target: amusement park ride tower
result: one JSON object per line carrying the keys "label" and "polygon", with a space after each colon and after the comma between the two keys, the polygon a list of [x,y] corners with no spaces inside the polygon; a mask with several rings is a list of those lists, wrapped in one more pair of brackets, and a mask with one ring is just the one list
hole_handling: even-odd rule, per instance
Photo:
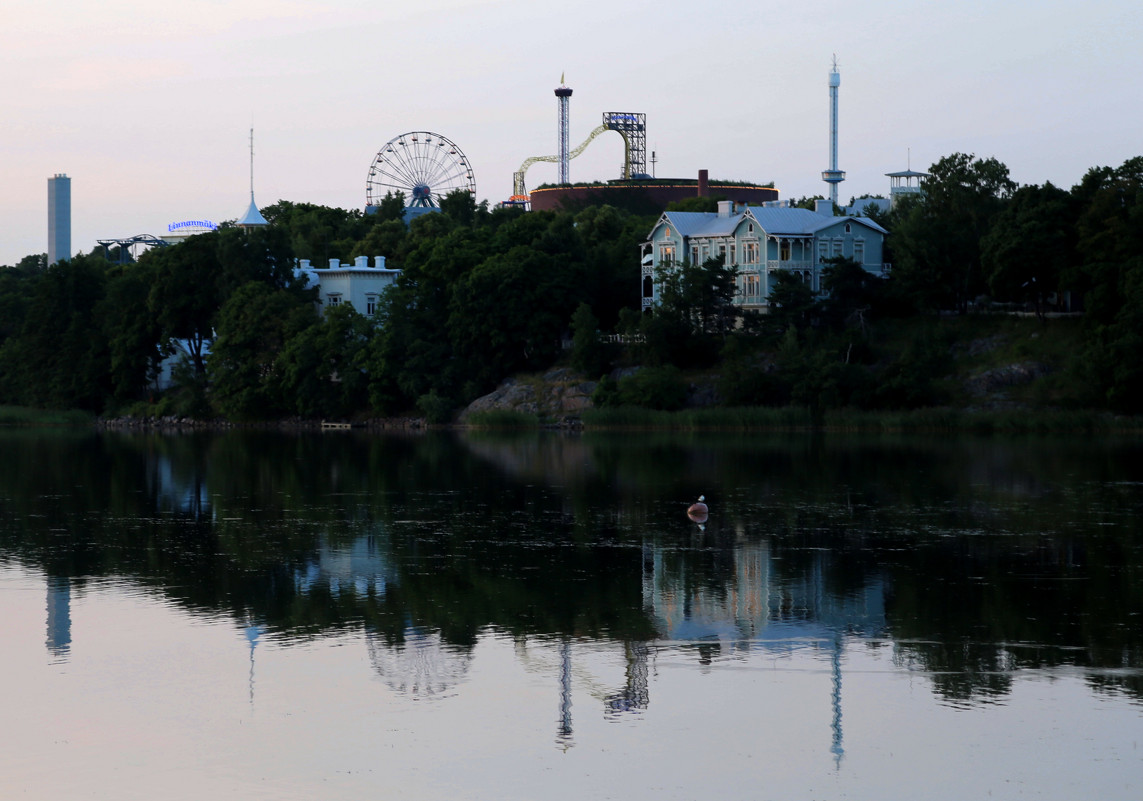
{"label": "amusement park ride tower", "polygon": [[832,69],[829,75],[830,115],[830,168],[822,173],[822,180],[830,185],[830,199],[835,207],[838,203],[838,184],[845,180],[845,172],[838,169],[838,93],[840,82],[840,75],[838,70],[836,57],[834,55]]}
{"label": "amusement park ride tower", "polygon": [[559,127],[558,136],[559,142],[558,159],[558,183],[563,184],[569,183],[569,100],[574,90],[566,86],[563,74],[561,76],[561,85],[553,91],[558,100],[559,110]]}

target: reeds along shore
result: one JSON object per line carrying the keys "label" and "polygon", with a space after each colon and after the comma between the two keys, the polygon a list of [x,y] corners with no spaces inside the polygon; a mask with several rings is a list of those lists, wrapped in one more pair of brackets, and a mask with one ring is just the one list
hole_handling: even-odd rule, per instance
{"label": "reeds along shore", "polygon": [[[950,408],[932,408],[898,412],[843,409],[827,410],[816,415],[808,408],[788,406],[691,409],[671,412],[632,407],[589,409],[579,418],[546,419],[534,414],[506,409],[474,413],[457,428],[533,430],[548,428],[564,430],[749,431],[902,432],[959,432],[983,434],[1143,434],[1143,418],[1118,416],[1099,411],[1005,409],[1001,410],[962,410]],[[0,405],[0,427],[85,427],[97,424],[95,417],[83,411],[44,410]],[[360,427],[379,430],[425,428],[424,421],[411,418]],[[297,420],[286,428],[319,428],[316,422],[306,425]],[[202,421],[205,427],[230,427],[217,421]],[[261,427],[284,427],[280,424],[263,423]]]}
{"label": "reeds along shore", "polygon": [[809,409],[802,407],[754,407],[697,409],[667,412],[628,407],[589,410],[583,417],[584,429],[736,430],[779,431],[802,430],[885,432],[1055,433],[1143,432],[1143,419],[1118,417],[1104,412],[1017,409],[972,411],[947,408],[935,408],[896,412],[888,411],[828,410],[816,415]]}

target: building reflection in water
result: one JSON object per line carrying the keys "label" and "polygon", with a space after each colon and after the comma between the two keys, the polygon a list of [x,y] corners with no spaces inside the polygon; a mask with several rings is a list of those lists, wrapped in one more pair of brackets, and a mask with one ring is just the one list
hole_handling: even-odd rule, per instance
{"label": "building reflection in water", "polygon": [[70,578],[65,576],[48,576],[46,581],[47,597],[46,645],[52,663],[66,662],[69,656],[71,639],[71,625],[70,610],[71,588]]}
{"label": "building reflection in water", "polygon": [[[717,660],[756,649],[787,651],[804,648],[828,649],[830,655],[831,751],[838,768],[844,753],[842,723],[842,669],[846,635],[879,636],[886,630],[884,581],[879,576],[865,581],[858,590],[844,595],[830,590],[825,579],[831,555],[824,550],[813,557],[807,569],[792,577],[779,577],[767,540],[737,543],[729,555],[732,561],[726,581],[710,582],[690,574],[689,563],[664,549],[649,546],[644,552],[643,598],[645,607],[652,616],[661,640],[673,644],[692,643],[705,670]],[[642,662],[645,677],[646,655],[634,654],[629,645],[629,678]],[[610,711],[620,711],[621,705],[611,704]]]}
{"label": "building reflection in water", "polygon": [[346,547],[334,547],[324,540],[320,543],[315,556],[295,572],[294,581],[296,590],[305,596],[316,586],[327,586],[331,594],[349,592],[363,598],[371,593],[378,597],[384,596],[390,586],[397,583],[398,576],[392,566],[385,544],[388,538],[378,535],[364,535],[357,538]]}
{"label": "building reflection in water", "polygon": [[167,511],[196,520],[207,520],[213,515],[204,467],[193,466],[188,470],[179,470],[174,459],[166,454],[158,454],[149,462],[148,479],[148,488],[156,498],[160,511]]}

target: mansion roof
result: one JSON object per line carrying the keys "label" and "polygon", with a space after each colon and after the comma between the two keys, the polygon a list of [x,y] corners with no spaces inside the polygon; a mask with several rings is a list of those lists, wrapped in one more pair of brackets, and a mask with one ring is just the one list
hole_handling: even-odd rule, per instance
{"label": "mansion roof", "polygon": [[884,228],[868,218],[825,216],[806,209],[785,207],[764,207],[748,206],[738,213],[726,215],[715,213],[665,211],[654,228],[664,224],[669,225],[685,238],[696,238],[731,237],[746,218],[756,223],[765,234],[773,236],[812,236],[821,230],[842,222],[858,223],[882,234],[888,233]]}

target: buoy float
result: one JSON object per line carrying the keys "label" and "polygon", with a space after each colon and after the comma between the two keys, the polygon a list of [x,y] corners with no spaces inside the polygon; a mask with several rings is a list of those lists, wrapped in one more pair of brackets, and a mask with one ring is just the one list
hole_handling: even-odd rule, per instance
{"label": "buoy float", "polygon": [[705,495],[700,495],[697,501],[688,507],[687,514],[692,521],[699,523],[705,522],[708,518],[708,507],[705,503]]}

